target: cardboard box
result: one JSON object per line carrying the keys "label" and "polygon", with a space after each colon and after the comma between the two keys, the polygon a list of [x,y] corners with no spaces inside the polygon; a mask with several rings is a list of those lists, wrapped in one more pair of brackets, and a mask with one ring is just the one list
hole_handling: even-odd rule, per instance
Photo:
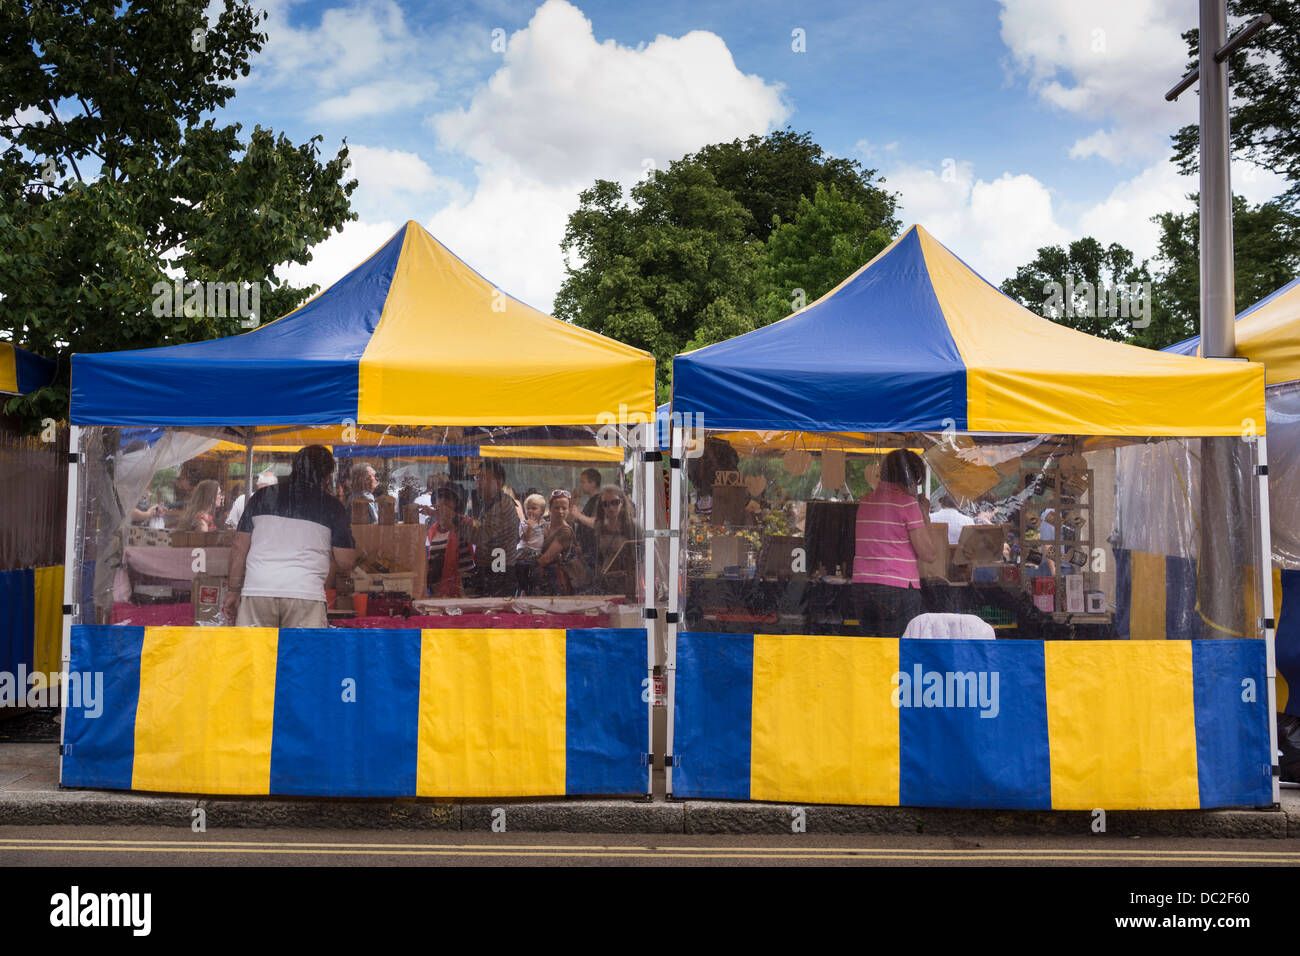
{"label": "cardboard box", "polygon": [[143,528],[133,524],[126,532],[126,543],[134,547],[165,548],[170,546],[172,542],[172,533],[165,528]]}
{"label": "cardboard box", "polygon": [[191,581],[191,598],[195,624],[200,626],[233,625],[234,621],[224,621],[222,614],[222,608],[227,595],[226,578],[211,575],[198,575]]}
{"label": "cardboard box", "polygon": [[373,574],[355,569],[352,576],[353,593],[365,593],[376,591],[413,595],[415,576],[414,572],[401,572],[382,574]]}
{"label": "cardboard box", "polygon": [[204,548],[227,547],[233,546],[235,533],[232,529],[223,531],[197,532],[171,532],[170,543],[171,547],[186,548]]}

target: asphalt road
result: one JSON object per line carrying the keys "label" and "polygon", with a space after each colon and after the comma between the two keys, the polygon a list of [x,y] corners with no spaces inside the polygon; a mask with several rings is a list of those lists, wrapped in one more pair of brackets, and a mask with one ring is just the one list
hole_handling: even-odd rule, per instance
{"label": "asphalt road", "polygon": [[928,867],[982,866],[1023,867],[1295,866],[1300,864],[1300,845],[1290,841],[1176,838],[1060,837],[990,837],[962,838],[929,836],[792,834],[788,836],[652,835],[290,830],[211,830],[203,834],[175,828],[83,827],[0,827],[0,867],[183,866],[672,866],[861,866]]}

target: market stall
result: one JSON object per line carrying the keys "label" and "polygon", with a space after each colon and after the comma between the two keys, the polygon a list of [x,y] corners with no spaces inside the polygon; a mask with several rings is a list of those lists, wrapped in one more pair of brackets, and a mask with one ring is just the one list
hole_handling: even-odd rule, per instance
{"label": "market stall", "polygon": [[[53,701],[47,691],[59,669],[60,612],[63,584],[61,529],[65,497],[67,426],[48,421],[37,435],[25,434],[18,421],[0,413],[0,479],[6,492],[0,498],[0,671],[12,682],[0,690],[0,708],[23,707],[28,701],[43,706]],[[7,342],[0,342],[0,408],[11,395],[25,395],[51,384],[56,363]]]}
{"label": "market stall", "polygon": [[[671,790],[676,796],[1005,808],[1177,808],[1268,804],[1275,800],[1268,715],[1273,686],[1270,597],[1252,574],[1267,539],[1267,487],[1254,471],[1265,459],[1263,423],[1263,370],[1256,364],[1189,360],[1095,339],[1035,316],[998,292],[922,229],[915,226],[830,293],[779,323],[675,358],[672,412],[704,426],[703,455],[684,462],[681,433],[674,434],[672,526],[681,535],[669,576],[668,636]],[[1119,628],[1153,613],[1144,595],[1124,587],[1121,548],[1111,533],[1129,488],[1148,476],[1116,468],[1124,450],[1167,454],[1173,445],[1192,459],[1201,480],[1150,522],[1168,522],[1200,564],[1192,606],[1172,616],[1187,628],[1152,640],[1124,640]]]}
{"label": "market stall", "polygon": [[[1271,463],[1269,474],[1274,605],[1277,617],[1278,711],[1300,718],[1300,696],[1289,694],[1290,683],[1300,686],[1300,277],[1238,314],[1235,327],[1237,355],[1265,365],[1267,426]],[[1169,346],[1165,351],[1186,355],[1199,355],[1200,336]]]}
{"label": "market stall", "polygon": [[[545,315],[503,293],[411,221],[364,263],[290,315],[245,334],[217,341],[73,358],[72,412],[76,475],[69,497],[65,656],[68,671],[104,674],[103,717],[67,709],[61,779],[65,785],[204,793],[358,796],[487,796],[641,792],[647,789],[649,642],[644,623],[653,567],[645,561],[644,488],[650,465],[635,452],[652,444],[653,357]],[[310,464],[318,495],[337,496],[333,556],[324,590],[328,629],[232,627],[226,612],[248,601],[227,588],[262,532],[248,513],[264,510]],[[572,542],[563,501],[579,468],[599,477],[590,502],[614,501],[590,557],[571,547],[564,559],[529,577],[523,501],[531,490],[549,497],[546,528]],[[234,529],[222,526],[237,492],[247,495],[246,512]],[[431,493],[431,504],[416,505],[416,491]]]}

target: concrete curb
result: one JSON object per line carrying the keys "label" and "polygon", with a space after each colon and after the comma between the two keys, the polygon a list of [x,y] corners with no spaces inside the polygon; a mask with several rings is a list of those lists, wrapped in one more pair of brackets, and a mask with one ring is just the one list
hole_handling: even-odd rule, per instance
{"label": "concrete curb", "polygon": [[[420,800],[346,800],[298,798],[218,798],[172,795],[161,796],[81,790],[0,791],[0,826],[90,825],[191,827],[200,809],[207,829],[259,829],[266,828],[491,831],[495,822],[509,832],[633,833],[652,834],[791,834],[798,820],[806,833],[873,834],[1075,836],[1092,834],[1093,815],[1086,811],[1020,811],[777,804],[715,801],[561,800],[438,801]],[[1300,795],[1277,810],[1117,811],[1106,814],[1106,837],[1159,836],[1234,838],[1300,838]]]}

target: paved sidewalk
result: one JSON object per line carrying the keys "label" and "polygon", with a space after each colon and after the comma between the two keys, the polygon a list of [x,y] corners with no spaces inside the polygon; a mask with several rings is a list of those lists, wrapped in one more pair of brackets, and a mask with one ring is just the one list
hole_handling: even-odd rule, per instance
{"label": "paved sidewalk", "polygon": [[[220,798],[59,789],[57,745],[45,743],[0,743],[0,825],[142,825],[190,827],[201,808],[208,828],[288,828],[490,830],[503,809],[506,829],[516,832],[766,834],[789,833],[800,809],[807,832],[951,835],[1067,835],[1092,833],[1093,814],[1082,811],[1022,811],[805,805],[693,800],[647,802],[627,799],[481,800],[440,801],[417,799],[342,800],[313,798]],[[1300,838],[1300,789],[1283,788],[1280,810],[1114,811],[1106,815],[1106,837],[1161,836],[1244,838]]]}

